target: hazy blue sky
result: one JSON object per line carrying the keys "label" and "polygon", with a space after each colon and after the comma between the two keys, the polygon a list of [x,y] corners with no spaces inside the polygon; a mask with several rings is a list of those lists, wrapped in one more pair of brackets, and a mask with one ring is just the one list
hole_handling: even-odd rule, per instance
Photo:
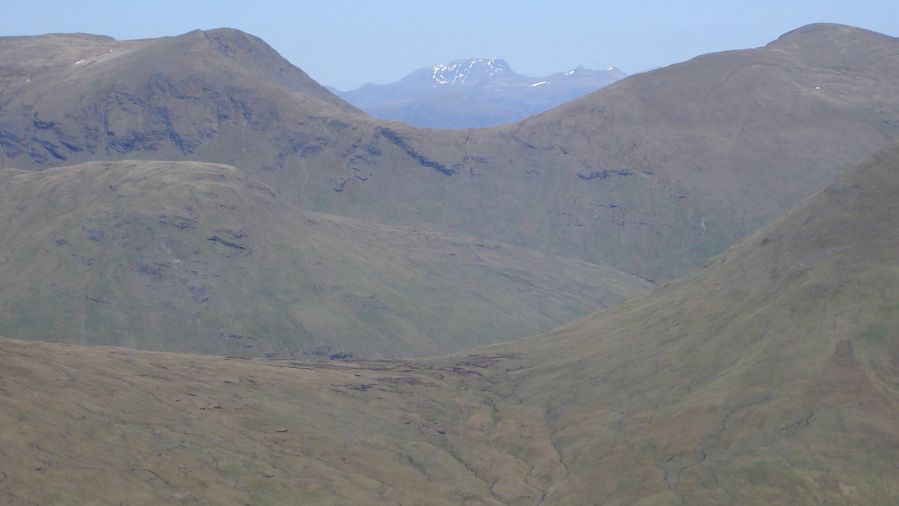
{"label": "hazy blue sky", "polygon": [[464,57],[491,56],[506,58],[517,72],[533,75],[546,74],[582,65],[595,69],[615,65],[630,73],[683,60],[706,52],[763,45],[786,31],[805,24],[822,21],[849,24],[899,36],[899,0],[788,0],[730,1],[696,0],[640,1],[444,0],[407,0],[227,1],[160,0],[141,2],[116,0],[65,2],[0,0],[0,6],[7,4],[0,22],[2,36],[77,31],[110,35],[122,39],[154,37],[179,34],[197,28],[235,27],[259,36],[321,83],[348,90],[365,82],[390,82],[417,68]]}

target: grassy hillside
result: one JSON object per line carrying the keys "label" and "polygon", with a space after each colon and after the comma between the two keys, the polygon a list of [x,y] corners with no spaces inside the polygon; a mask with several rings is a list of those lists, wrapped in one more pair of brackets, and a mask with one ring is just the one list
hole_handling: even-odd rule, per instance
{"label": "grassy hillside", "polygon": [[899,400],[899,311],[899,264],[895,255],[899,239],[899,214],[894,202],[899,188],[899,144],[881,154],[854,173],[718,257],[698,273],[609,312],[585,318],[549,335],[481,351],[517,355],[521,370],[503,378],[515,391],[495,407],[508,417],[522,412],[521,404],[533,405],[530,423],[550,433],[567,472],[555,482],[548,503],[571,499],[575,505],[602,496],[605,504],[893,504],[898,496]]}
{"label": "grassy hillside", "polygon": [[419,229],[387,226],[297,210],[274,190],[232,167],[194,162],[130,162],[97,162],[37,172],[0,170],[0,305],[0,334],[23,339],[45,339],[85,344],[113,344],[147,349],[252,356],[326,357],[344,352],[367,357],[407,356],[440,353],[541,331],[647,290],[648,283],[612,268],[467,237],[453,237]]}
{"label": "grassy hillside", "polygon": [[285,501],[327,504],[587,504],[694,505],[893,504],[899,495],[896,451],[899,446],[899,352],[897,294],[899,290],[899,220],[894,199],[899,189],[899,144],[709,263],[702,271],[608,311],[586,317],[548,334],[431,360],[302,364],[286,361],[239,361],[205,357],[0,341],[0,454],[18,456],[1,470],[0,493],[6,502],[183,502],[276,504]]}
{"label": "grassy hillside", "polygon": [[458,132],[415,129],[399,123],[375,121],[334,97],[258,39],[234,30],[196,31],[176,37],[124,42],[82,35],[0,39],[0,164],[28,169],[101,159],[141,158],[209,161],[237,166],[280,190],[301,208],[401,225],[420,225],[612,265],[645,278],[664,280],[689,272],[742,236],[773,220],[805,196],[823,188],[845,170],[899,136],[899,42],[895,38],[841,25],[813,25],[787,34],[765,47],[713,54],[631,77],[572,103],[512,126]]}

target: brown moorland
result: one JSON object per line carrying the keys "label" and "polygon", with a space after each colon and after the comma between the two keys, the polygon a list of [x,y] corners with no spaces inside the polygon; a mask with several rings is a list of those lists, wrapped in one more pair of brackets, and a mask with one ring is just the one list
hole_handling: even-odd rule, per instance
{"label": "brown moorland", "polygon": [[176,502],[276,504],[286,502],[333,504],[739,504],[892,504],[899,493],[896,453],[899,445],[899,340],[895,331],[899,318],[899,266],[895,252],[899,246],[899,148],[898,144],[717,257],[697,273],[607,311],[583,318],[548,334],[434,359],[314,364],[280,361],[243,360],[7,341],[0,342],[0,495],[6,503],[143,503]]}

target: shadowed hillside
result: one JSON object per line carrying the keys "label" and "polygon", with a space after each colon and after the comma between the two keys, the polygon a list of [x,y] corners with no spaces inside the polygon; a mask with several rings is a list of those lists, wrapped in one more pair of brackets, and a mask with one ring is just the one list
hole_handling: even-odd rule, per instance
{"label": "shadowed hillside", "polygon": [[548,334],[432,360],[301,365],[290,361],[237,361],[205,357],[0,341],[0,453],[19,457],[0,474],[0,496],[8,503],[99,501],[285,502],[352,503],[698,505],[892,504],[899,493],[896,452],[899,447],[899,353],[897,294],[899,290],[899,215],[894,197],[899,192],[899,144],[718,257],[696,274],[607,311],[584,318]]}
{"label": "shadowed hillside", "polygon": [[449,236],[422,229],[387,226],[298,210],[272,189],[232,167],[202,162],[94,162],[38,172],[0,170],[0,305],[0,335],[86,344],[114,344],[148,349],[246,356],[286,356],[312,358],[435,354],[538,332],[647,290],[648,283],[612,268],[467,237]]}
{"label": "shadowed hillside", "polygon": [[142,158],[199,160],[232,164],[279,188],[301,208],[403,225],[421,225],[613,265],[646,278],[661,280],[684,274],[781,213],[899,135],[899,42],[894,38],[842,25],[812,25],[789,33],[763,48],[712,54],[628,78],[581,99],[515,125],[457,132],[425,130],[373,120],[331,95],[258,39],[234,30],[197,31],[176,37],[124,42],[85,35],[0,39],[0,161],[19,168],[38,168],[94,159]]}

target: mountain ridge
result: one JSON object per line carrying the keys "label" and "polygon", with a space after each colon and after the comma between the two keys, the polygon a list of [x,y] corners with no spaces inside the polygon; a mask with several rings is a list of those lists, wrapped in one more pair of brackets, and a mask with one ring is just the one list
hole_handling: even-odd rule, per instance
{"label": "mountain ridge", "polygon": [[[280,189],[300,208],[399,225],[423,224],[453,234],[470,235],[592,261],[602,261],[650,280],[665,281],[689,272],[745,234],[763,225],[899,135],[896,39],[867,31],[842,27],[804,38],[796,51],[762,48],[713,54],[627,78],[590,95],[519,123],[484,130],[446,131],[415,129],[399,123],[378,121],[346,105],[333,104],[247,72],[223,75],[234,63],[208,66],[184,56],[170,59],[152,79],[118,80],[133,64],[118,58],[116,75],[90,89],[60,88],[7,89],[0,99],[0,160],[6,167],[39,168],[93,159],[143,158],[227,162]],[[0,57],[0,75],[10,75],[16,67]],[[76,80],[80,71],[70,68],[65,73]],[[224,58],[210,50],[216,63]]]}

